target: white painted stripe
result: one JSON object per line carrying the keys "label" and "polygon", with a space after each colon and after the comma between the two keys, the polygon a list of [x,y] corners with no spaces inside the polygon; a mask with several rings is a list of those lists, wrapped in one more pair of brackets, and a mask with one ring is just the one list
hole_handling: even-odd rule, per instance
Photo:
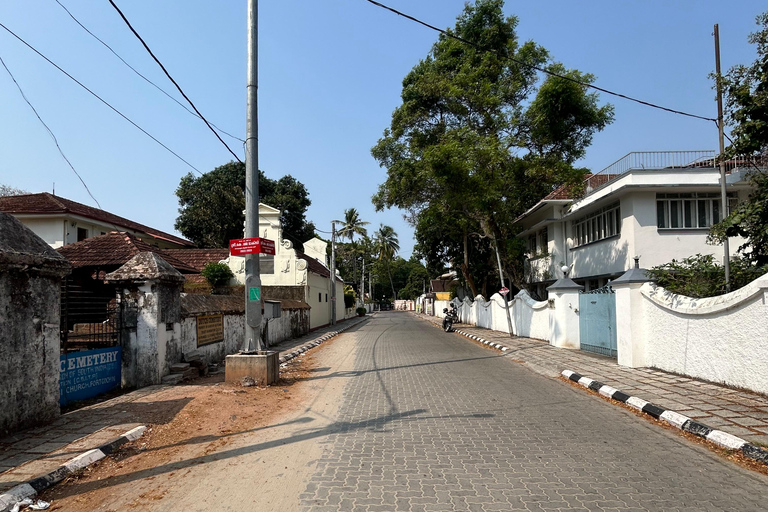
{"label": "white painted stripe", "polygon": [[641,411],[643,407],[649,403],[649,402],[643,400],[637,397],[631,396],[626,402],[626,403],[635,408]]}
{"label": "white painted stripe", "polygon": [[82,454],[72,459],[63,465],[70,471],[74,472],[78,471],[99,460],[107,456],[100,450],[98,449],[93,449]]}
{"label": "white painted stripe", "polygon": [[600,394],[609,398],[612,398],[613,396],[618,390],[607,385],[603,385],[599,390],[599,394]]}
{"label": "white painted stripe", "polygon": [[138,426],[122,435],[130,441],[134,441],[143,435],[147,428],[146,426]]}
{"label": "white painted stripe", "polygon": [[568,370],[564,370],[560,373],[566,378],[570,378],[574,373],[573,371]]}
{"label": "white painted stripe", "polygon": [[735,450],[741,449],[746,443],[746,441],[740,438],[722,431],[714,430],[706,436],[706,439],[726,449]]}
{"label": "white painted stripe", "polygon": [[681,429],[686,422],[690,420],[690,418],[674,411],[667,410],[659,416],[660,418],[666,421],[677,428]]}
{"label": "white painted stripe", "polygon": [[16,486],[7,491],[3,494],[0,494],[0,510],[8,510],[13,507],[16,503],[26,498],[31,497],[36,495],[36,491],[29,484],[25,483]]}
{"label": "white painted stripe", "polygon": [[583,377],[577,382],[581,385],[588,388],[591,384],[593,381],[594,380],[587,377]]}
{"label": "white painted stripe", "polygon": [[500,350],[504,351],[508,350],[508,347],[502,347],[502,349]]}

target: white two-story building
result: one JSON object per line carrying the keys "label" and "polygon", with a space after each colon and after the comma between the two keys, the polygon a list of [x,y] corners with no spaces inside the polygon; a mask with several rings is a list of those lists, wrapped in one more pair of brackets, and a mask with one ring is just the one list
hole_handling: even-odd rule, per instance
{"label": "white two-story building", "polygon": [[[720,171],[714,164],[714,151],[630,153],[602,171],[587,178],[584,193],[577,198],[562,187],[543,199],[516,220],[522,231],[519,235],[528,240],[527,279],[532,290],[542,299],[546,297],[546,287],[562,276],[562,266],[569,266],[569,277],[589,290],[601,287],[634,266],[633,258],[639,257],[641,267],[648,268],[698,254],[713,254],[722,264],[724,253],[722,247],[706,244],[709,228],[722,218]],[[726,181],[729,209],[748,196],[750,187],[747,177],[750,169],[729,165]]]}

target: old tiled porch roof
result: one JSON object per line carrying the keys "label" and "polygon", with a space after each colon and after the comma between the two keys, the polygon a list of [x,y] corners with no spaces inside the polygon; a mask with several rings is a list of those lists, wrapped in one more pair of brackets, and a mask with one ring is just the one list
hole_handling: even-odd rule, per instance
{"label": "old tiled porch roof", "polygon": [[220,249],[216,248],[210,249],[201,249],[192,248],[188,249],[163,249],[163,253],[172,256],[194,268],[199,272],[209,263],[216,263],[229,257],[229,249]]}
{"label": "old tiled porch roof", "polygon": [[107,234],[89,238],[82,241],[67,245],[56,250],[72,264],[73,268],[121,266],[141,252],[152,252],[159,255],[181,273],[198,273],[197,269],[163,250],[148,244],[130,233],[120,232],[112,232]]}
{"label": "old tiled porch roof", "polygon": [[45,192],[45,193],[28,194],[13,196],[0,197],[0,211],[12,214],[67,214],[76,215],[112,225],[118,230],[122,228],[144,233],[156,239],[163,240],[187,247],[194,247],[193,243],[184,239],[141,224],[113,214],[112,213]]}

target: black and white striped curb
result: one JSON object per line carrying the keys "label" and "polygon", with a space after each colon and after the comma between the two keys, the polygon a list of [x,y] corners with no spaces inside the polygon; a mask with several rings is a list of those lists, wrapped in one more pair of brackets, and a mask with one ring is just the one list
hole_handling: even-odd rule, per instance
{"label": "black and white striped curb", "polygon": [[55,485],[71,474],[83,469],[97,461],[116,451],[119,447],[126,443],[140,438],[146,430],[147,426],[140,426],[131,430],[111,441],[95,449],[90,450],[70,460],[53,471],[18,485],[0,495],[0,512],[6,512],[12,509],[15,504],[27,498],[31,498],[38,493]]}
{"label": "black and white striped curb", "polygon": [[572,381],[586,388],[593,390],[606,397],[626,404],[657,419],[663,420],[679,429],[703,438],[723,448],[730,450],[740,450],[745,456],[768,465],[768,451],[752,444],[738,437],[723,431],[717,430],[674,411],[668,410],[650,403],[637,397],[629,395],[609,386],[569,370],[563,370],[562,375]]}
{"label": "black and white striped curb", "polygon": [[318,346],[325,341],[336,336],[345,331],[357,325],[371,317],[367,316],[359,321],[346,325],[337,331],[332,331],[313,341],[303,345],[295,350],[279,358],[279,363],[281,364],[285,363],[311,349]]}
{"label": "black and white striped curb", "polygon": [[468,338],[472,339],[481,343],[497,349],[503,352],[509,350],[509,347],[493,342],[484,339],[466,332],[459,330],[454,331]]}

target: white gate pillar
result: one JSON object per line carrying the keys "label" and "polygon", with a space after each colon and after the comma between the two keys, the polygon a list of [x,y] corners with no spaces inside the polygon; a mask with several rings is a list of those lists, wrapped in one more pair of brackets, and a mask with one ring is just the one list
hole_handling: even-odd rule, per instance
{"label": "white gate pillar", "polygon": [[617,361],[619,365],[635,368],[647,366],[647,342],[645,334],[643,314],[643,300],[640,289],[649,279],[644,269],[639,269],[639,258],[635,258],[635,267],[609,283],[615,292],[616,308],[617,350]]}
{"label": "white gate pillar", "polygon": [[579,315],[578,317],[579,293],[584,287],[576,283],[566,276],[558,280],[552,285],[547,288],[549,293],[550,321],[550,331],[549,340],[551,345],[562,348],[580,349]]}

